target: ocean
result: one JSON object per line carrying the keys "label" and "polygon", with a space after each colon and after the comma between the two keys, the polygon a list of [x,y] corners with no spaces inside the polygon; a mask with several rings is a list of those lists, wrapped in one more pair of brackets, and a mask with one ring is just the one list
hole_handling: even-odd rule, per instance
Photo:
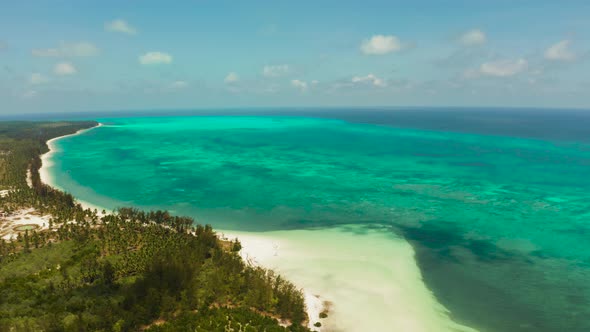
{"label": "ocean", "polygon": [[[287,239],[291,250],[306,253],[297,257],[301,264],[278,267],[313,288],[333,304],[333,330],[449,331],[474,329],[481,331],[590,331],[590,137],[590,111],[577,110],[412,108],[331,109],[255,109],[188,112],[180,111],[90,115],[104,126],[56,141],[48,170],[52,184],[87,202],[110,209],[122,206],[169,210],[213,225],[216,229]],[[354,319],[364,321],[364,328],[354,327],[350,312],[356,312]]]}

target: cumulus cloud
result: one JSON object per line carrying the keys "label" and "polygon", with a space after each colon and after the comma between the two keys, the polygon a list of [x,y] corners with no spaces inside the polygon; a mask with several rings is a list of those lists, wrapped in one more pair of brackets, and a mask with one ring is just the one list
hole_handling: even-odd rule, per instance
{"label": "cumulus cloud", "polygon": [[107,31],[124,33],[130,35],[134,35],[137,33],[137,29],[130,25],[124,20],[120,19],[118,19],[105,23],[105,30]]}
{"label": "cumulus cloud", "polygon": [[402,49],[402,45],[398,37],[391,35],[375,35],[370,38],[364,40],[361,44],[360,49],[363,54],[370,55],[382,55],[390,53],[399,51]]}
{"label": "cumulus cloud", "polygon": [[559,61],[572,61],[576,59],[576,54],[569,49],[571,42],[570,40],[563,40],[551,46],[546,50],[544,55],[546,60]]}
{"label": "cumulus cloud", "polygon": [[231,84],[239,81],[239,78],[238,74],[234,72],[229,72],[231,73],[228,73],[224,80],[225,83],[227,84]]}
{"label": "cumulus cloud", "polygon": [[143,55],[139,56],[139,62],[143,65],[169,64],[172,63],[173,59],[171,55],[166,53],[154,51],[150,52],[148,52]]}
{"label": "cumulus cloud", "polygon": [[296,88],[300,90],[301,92],[305,92],[307,90],[308,86],[307,82],[296,79],[295,79],[291,81],[291,85]]}
{"label": "cumulus cloud", "polygon": [[372,85],[376,87],[383,87],[387,86],[386,82],[382,79],[378,77],[373,74],[369,74],[365,76],[354,76],[351,80],[352,83],[359,84],[368,84]]}
{"label": "cumulus cloud", "polygon": [[49,79],[43,75],[39,73],[32,73],[29,82],[32,84],[36,85],[45,83],[49,81]]}
{"label": "cumulus cloud", "polygon": [[283,65],[268,65],[264,66],[263,71],[263,75],[266,77],[278,77],[286,74],[290,71],[290,67],[286,64],[281,64]]}
{"label": "cumulus cloud", "polygon": [[99,50],[93,43],[82,41],[84,42],[69,43],[61,42],[59,46],[55,48],[37,49],[32,49],[32,55],[38,57],[84,57],[95,56],[99,54]]}
{"label": "cumulus cloud", "polygon": [[528,64],[527,60],[522,58],[514,60],[501,60],[483,63],[480,67],[479,70],[480,73],[485,75],[499,77],[507,77],[515,75],[527,69],[528,68]]}
{"label": "cumulus cloud", "polygon": [[467,46],[476,46],[485,44],[487,40],[486,34],[480,30],[478,29],[473,29],[466,32],[459,38],[459,42],[464,45]]}
{"label": "cumulus cloud", "polygon": [[56,64],[54,68],[54,73],[57,75],[64,76],[69,75],[73,75],[77,73],[77,70],[71,63],[67,62],[63,62]]}

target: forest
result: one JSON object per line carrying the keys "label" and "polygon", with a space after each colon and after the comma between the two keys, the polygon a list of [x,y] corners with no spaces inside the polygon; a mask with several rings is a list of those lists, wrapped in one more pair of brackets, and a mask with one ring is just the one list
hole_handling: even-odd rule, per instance
{"label": "forest", "polygon": [[[8,192],[0,198],[1,218],[21,209],[34,209],[37,213],[51,215],[46,228],[22,231],[14,240],[0,240],[0,331],[287,331],[311,331],[305,327],[308,320],[301,290],[273,271],[245,263],[238,254],[241,247],[239,241],[221,241],[210,225],[196,225],[192,218],[172,215],[166,211],[141,211],[134,208],[120,208],[113,213],[82,208],[71,195],[52,188],[40,181],[41,154],[48,151],[46,140],[96,126],[96,121],[82,122],[0,122],[0,189]],[[30,172],[30,184],[26,179]]]}

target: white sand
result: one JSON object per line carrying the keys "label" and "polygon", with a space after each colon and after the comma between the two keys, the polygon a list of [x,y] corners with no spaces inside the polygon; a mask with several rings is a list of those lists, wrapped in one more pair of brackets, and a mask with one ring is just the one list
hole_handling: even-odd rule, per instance
{"label": "white sand", "polygon": [[52,217],[49,215],[45,215],[41,216],[36,214],[33,208],[24,209],[5,217],[0,218],[2,227],[1,233],[4,234],[1,239],[10,240],[16,238],[19,232],[12,229],[21,225],[28,225],[33,224],[38,226],[38,230],[49,229],[49,219]]}
{"label": "white sand", "polygon": [[27,169],[26,181],[29,188],[32,188],[33,187],[32,180],[32,175],[30,169]]}
{"label": "white sand", "polygon": [[315,295],[304,289],[304,297],[306,308],[307,313],[309,318],[310,318],[308,326],[310,329],[318,331],[322,331],[322,327],[316,327],[312,325],[321,320],[319,318],[320,313],[327,310],[327,306],[323,302],[322,298],[318,295]]}
{"label": "white sand", "polygon": [[[351,232],[339,229],[285,231],[264,233],[224,232],[227,238],[239,238],[243,247],[241,254],[247,260],[275,270],[304,290],[311,329],[319,330],[312,325],[318,321],[322,323],[321,331],[393,331],[416,332],[455,331],[476,331],[451,321],[445,308],[439,304],[423,282],[420,271],[415,261],[413,248],[404,240],[380,231],[366,231],[353,227]],[[323,300],[332,303],[327,319],[319,319]],[[316,294],[322,295],[317,299]]]}

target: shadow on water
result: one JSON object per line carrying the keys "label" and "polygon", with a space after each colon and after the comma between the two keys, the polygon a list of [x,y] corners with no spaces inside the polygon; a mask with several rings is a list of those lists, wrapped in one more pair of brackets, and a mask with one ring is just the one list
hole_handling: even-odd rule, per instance
{"label": "shadow on water", "polygon": [[[196,118],[121,119],[120,123],[132,125],[127,130],[106,127],[75,138],[77,143],[68,145],[68,154],[60,157],[62,167],[73,170],[62,182],[70,178],[71,191],[84,198],[87,186],[116,202],[131,202],[144,209],[166,208],[177,214],[191,215],[212,223],[214,227],[247,231],[338,228],[360,235],[375,229],[403,236],[412,244],[426,284],[457,321],[487,331],[590,331],[589,256],[587,249],[588,219],[587,190],[590,186],[587,175],[589,163],[587,126],[590,113],[536,112],[534,118],[525,110],[516,112],[482,110],[420,111],[353,110],[310,112],[296,110],[298,119],[276,127],[268,123],[287,121],[288,117],[268,119],[248,117],[240,120],[258,130],[239,130],[235,120]],[[518,140],[513,137],[525,137],[560,140],[552,143],[529,140]],[[466,130],[479,135],[458,135],[447,132]],[[427,129],[427,131],[394,130],[390,127]],[[336,122],[315,121],[321,117],[341,119]],[[380,126],[353,125],[349,123],[374,123]],[[166,127],[155,121],[169,121],[172,125]],[[284,111],[280,115],[295,116],[295,112]],[[202,129],[187,131],[188,126]],[[349,228],[346,224],[363,225]]]}
{"label": "shadow on water", "polygon": [[[472,327],[484,332],[503,332],[554,331],[583,332],[590,331],[590,296],[587,283],[590,278],[587,268],[580,268],[566,280],[560,279],[562,269],[575,270],[575,262],[555,259],[541,255],[539,250],[524,253],[516,250],[507,250],[488,240],[470,237],[458,228],[445,224],[443,228],[431,222],[415,227],[379,222],[352,225],[323,220],[299,220],[297,229],[326,229],[334,227],[356,235],[365,235],[372,231],[391,232],[392,236],[403,236],[414,247],[416,258],[425,283],[440,303],[450,310],[451,318],[460,324]],[[292,228],[294,220],[288,223]]]}
{"label": "shadow on water", "polygon": [[541,259],[533,255],[502,249],[491,241],[470,238],[456,229],[449,228],[447,224],[444,229],[430,225],[426,227],[399,227],[402,234],[415,248],[417,261],[423,273],[424,280],[440,302],[451,310],[451,317],[458,322],[486,331],[590,331],[590,299],[587,282],[590,278],[586,270],[578,270],[579,275],[573,276],[568,280],[559,280],[560,276],[559,271],[564,268],[572,269],[571,262],[546,258]]}

